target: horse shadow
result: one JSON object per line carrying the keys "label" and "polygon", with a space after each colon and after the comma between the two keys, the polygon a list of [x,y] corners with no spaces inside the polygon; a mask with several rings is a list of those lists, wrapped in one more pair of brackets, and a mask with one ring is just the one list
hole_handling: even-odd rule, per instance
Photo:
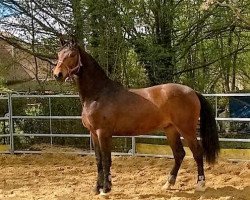
{"label": "horse shadow", "polygon": [[230,186],[226,186],[224,187],[215,189],[213,188],[208,187],[205,192],[196,192],[192,193],[184,191],[180,191],[176,193],[175,192],[175,196],[180,197],[192,199],[198,199],[201,197],[205,198],[206,199],[219,199],[222,197],[230,197],[234,198],[238,200],[248,200],[250,195],[250,186],[247,186],[242,189],[238,189],[234,187]]}
{"label": "horse shadow", "polygon": [[[230,186],[226,186],[224,187],[215,189],[213,188],[208,187],[205,192],[192,192],[188,189],[189,190],[177,190],[173,189],[169,190],[172,192],[165,191],[161,191],[163,192],[161,193],[139,194],[138,196],[134,194],[128,195],[115,195],[112,197],[116,196],[115,200],[116,199],[133,199],[135,196],[140,199],[168,199],[174,197],[180,199],[187,199],[196,200],[201,198],[204,199],[218,199],[222,198],[242,200],[248,200],[250,195],[250,186],[247,186],[242,189],[238,189],[234,187]],[[110,199],[110,197],[109,197],[105,199]]]}

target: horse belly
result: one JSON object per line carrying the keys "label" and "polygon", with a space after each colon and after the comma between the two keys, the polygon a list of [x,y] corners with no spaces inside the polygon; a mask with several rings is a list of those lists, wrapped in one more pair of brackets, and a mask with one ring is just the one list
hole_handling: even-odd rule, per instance
{"label": "horse belly", "polygon": [[163,118],[162,116],[159,112],[157,113],[144,113],[146,114],[136,116],[136,112],[134,113],[129,114],[119,117],[117,120],[117,122],[114,129],[114,134],[122,136],[122,135],[127,136],[125,135],[135,136],[133,135],[147,134],[154,131],[163,129],[164,127],[168,126],[168,120]]}

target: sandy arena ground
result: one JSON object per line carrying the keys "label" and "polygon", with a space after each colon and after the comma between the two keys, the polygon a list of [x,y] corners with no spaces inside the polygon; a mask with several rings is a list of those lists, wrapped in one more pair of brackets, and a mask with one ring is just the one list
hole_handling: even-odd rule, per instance
{"label": "sandy arena ground", "polygon": [[189,199],[196,200],[214,199],[227,200],[235,199],[238,200],[250,200],[250,162],[238,162],[220,161],[213,167],[206,165],[205,169],[207,181],[207,189],[204,193],[194,191],[196,179],[196,167],[193,159],[185,159],[179,174],[176,185],[173,190],[164,191],[160,188],[164,185],[167,176],[173,163],[173,159],[161,158],[129,157],[113,157],[112,175],[113,183],[112,193],[107,197],[95,196],[92,191],[93,186],[96,178],[96,171],[95,158],[92,156],[84,156],[56,154],[32,155],[0,155],[0,200],[36,200],[40,199],[53,200],[74,200],[111,199],[115,200],[120,199],[124,200],[129,199],[153,199],[162,200],[166,199],[177,200],[185,200]]}

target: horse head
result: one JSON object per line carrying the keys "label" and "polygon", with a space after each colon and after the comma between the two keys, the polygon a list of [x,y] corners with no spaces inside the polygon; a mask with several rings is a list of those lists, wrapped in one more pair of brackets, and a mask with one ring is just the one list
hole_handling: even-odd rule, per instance
{"label": "horse head", "polygon": [[58,59],[57,64],[53,70],[54,77],[59,81],[64,81],[68,78],[71,78],[72,75],[77,75],[77,74],[79,71],[82,64],[81,62],[80,49],[80,48],[76,41],[73,39],[70,41],[66,42],[61,38],[60,40],[61,44],[61,48],[59,52],[58,53]]}

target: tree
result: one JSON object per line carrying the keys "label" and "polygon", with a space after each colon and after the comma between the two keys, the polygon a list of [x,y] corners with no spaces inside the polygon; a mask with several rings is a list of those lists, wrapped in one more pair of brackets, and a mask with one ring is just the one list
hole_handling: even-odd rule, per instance
{"label": "tree", "polygon": [[[40,76],[40,72],[44,70],[43,66],[40,66],[37,58],[49,62],[48,66],[53,65],[56,57],[56,50],[58,46],[57,41],[57,37],[69,30],[71,17],[72,14],[71,9],[68,5],[68,1],[48,1],[40,2],[32,0],[17,1],[7,0],[3,0],[0,4],[3,9],[0,20],[1,24],[0,40],[1,39],[18,49],[19,49],[33,56],[33,61],[29,60],[30,63],[33,63],[34,67],[33,73],[38,84],[42,87],[47,78]],[[47,67],[47,75],[49,75],[51,68]],[[77,7],[77,2],[74,0],[74,7]],[[24,66],[22,67],[26,68],[28,67]]]}
{"label": "tree", "polygon": [[[130,77],[136,77],[128,73],[143,73],[148,75],[151,85],[169,82],[177,82],[186,84],[200,91],[209,92],[235,91],[240,84],[238,80],[249,80],[247,67],[250,61],[246,57],[250,45],[248,17],[250,6],[247,0],[237,1],[207,0],[204,4],[203,0],[192,1],[186,0],[174,1],[158,0],[136,1],[132,0],[124,1],[120,0],[110,1],[98,0],[94,2],[90,0],[74,0],[52,1],[46,0],[42,2],[31,0],[2,0],[0,5],[8,10],[1,16],[1,31],[0,38],[8,42],[14,46],[51,63],[56,56],[57,41],[58,35],[74,35],[80,43],[88,41],[88,50],[99,61],[111,79],[121,81],[130,87]],[[146,69],[133,71],[127,59],[131,58],[131,51],[136,53],[134,62],[139,62],[131,65]]]}

